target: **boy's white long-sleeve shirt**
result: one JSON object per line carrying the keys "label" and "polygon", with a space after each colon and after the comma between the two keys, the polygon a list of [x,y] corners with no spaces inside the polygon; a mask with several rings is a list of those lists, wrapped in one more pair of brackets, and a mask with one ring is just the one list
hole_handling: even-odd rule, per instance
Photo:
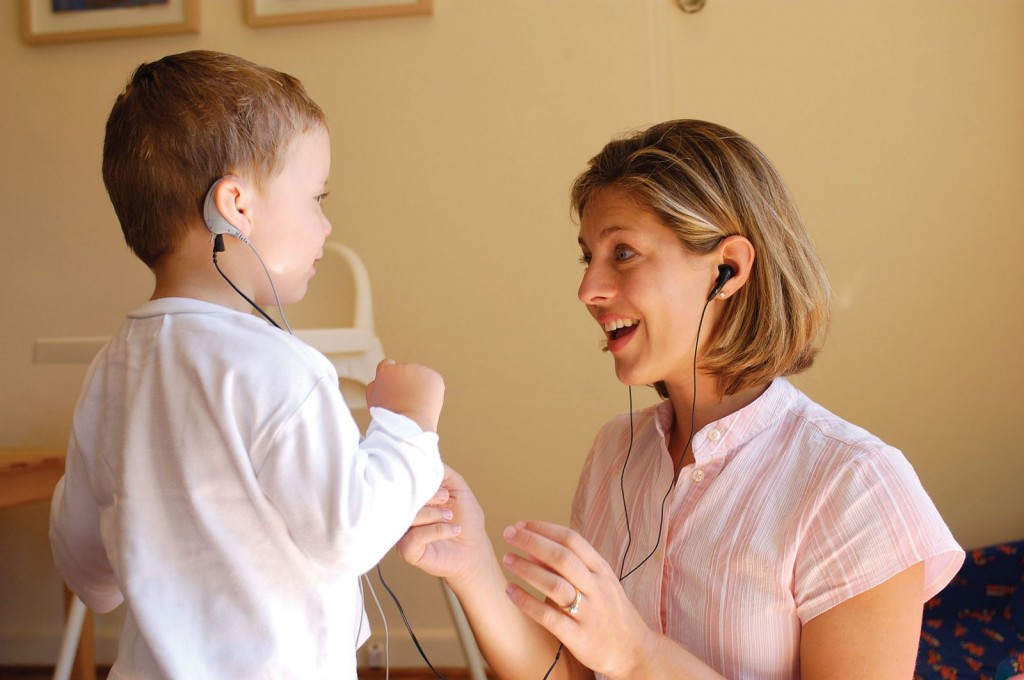
{"label": "boy's white long-sleeve shirt", "polygon": [[368,634],[357,578],[376,564],[403,534],[418,509],[436,492],[443,475],[435,433],[423,432],[414,421],[380,408],[371,409],[372,422],[364,440],[340,395],[336,370],[320,353],[253,316],[193,299],[152,300],[135,311],[91,365],[76,409],[64,476],[53,496],[50,534],[57,567],[72,590],[93,610],[104,612],[126,603],[125,624],[111,678],[355,678],[355,650]]}

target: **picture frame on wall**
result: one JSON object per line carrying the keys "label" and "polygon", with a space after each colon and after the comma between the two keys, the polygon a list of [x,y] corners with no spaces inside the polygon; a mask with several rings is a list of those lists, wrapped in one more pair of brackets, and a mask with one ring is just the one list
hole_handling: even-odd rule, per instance
{"label": "picture frame on wall", "polygon": [[258,27],[345,20],[380,18],[433,14],[433,0],[245,0],[245,21],[249,26]]}
{"label": "picture frame on wall", "polygon": [[179,33],[199,32],[199,0],[21,0],[21,28],[24,42],[33,45],[151,36]]}

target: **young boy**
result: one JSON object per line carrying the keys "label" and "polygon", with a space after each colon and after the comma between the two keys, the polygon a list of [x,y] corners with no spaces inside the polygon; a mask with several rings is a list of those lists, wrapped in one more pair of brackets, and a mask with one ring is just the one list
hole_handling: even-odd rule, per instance
{"label": "young boy", "polygon": [[[253,314],[247,298],[259,305],[301,300],[331,226],[321,209],[331,159],[325,116],[294,77],[224,54],[197,51],[171,56],[139,67],[114,105],[107,124],[103,155],[104,181],[129,246],[156,274],[153,298],[134,311],[90,367],[75,415],[64,477],[53,495],[50,536],[57,567],[72,590],[92,609],[102,613],[126,603],[125,622],[111,678],[304,678],[355,678],[355,650],[369,636],[358,581],[405,532],[419,507],[437,492],[443,473],[435,432],[445,390],[440,376],[423,366],[382,362],[367,393],[372,420],[364,441],[341,398],[334,366],[312,348]],[[227,235],[215,268],[212,236],[203,219],[204,198],[213,186],[211,200],[221,217],[249,243]]]}

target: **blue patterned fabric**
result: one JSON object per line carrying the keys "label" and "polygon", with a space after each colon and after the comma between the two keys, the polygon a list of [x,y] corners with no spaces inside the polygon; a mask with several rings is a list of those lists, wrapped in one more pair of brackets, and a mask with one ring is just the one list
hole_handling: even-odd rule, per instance
{"label": "blue patterned fabric", "polygon": [[1012,678],[1024,678],[1024,654],[1017,654],[1004,660],[997,669],[995,680],[1009,680]]}
{"label": "blue patterned fabric", "polygon": [[915,676],[915,680],[1005,680],[1018,674],[1024,666],[1024,540],[970,551],[961,570],[948,586],[925,605],[921,639]]}

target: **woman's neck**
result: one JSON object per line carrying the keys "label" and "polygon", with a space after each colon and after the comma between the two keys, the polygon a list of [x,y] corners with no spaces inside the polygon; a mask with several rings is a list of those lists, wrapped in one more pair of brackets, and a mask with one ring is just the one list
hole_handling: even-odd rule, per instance
{"label": "woman's neck", "polygon": [[694,462],[691,442],[694,434],[710,423],[721,419],[745,407],[757,399],[767,389],[768,384],[753,386],[729,395],[721,394],[716,377],[698,374],[696,397],[696,409],[692,408],[694,392],[692,383],[686,384],[666,384],[674,414],[674,420],[668,437],[668,448],[675,468],[679,469]]}

